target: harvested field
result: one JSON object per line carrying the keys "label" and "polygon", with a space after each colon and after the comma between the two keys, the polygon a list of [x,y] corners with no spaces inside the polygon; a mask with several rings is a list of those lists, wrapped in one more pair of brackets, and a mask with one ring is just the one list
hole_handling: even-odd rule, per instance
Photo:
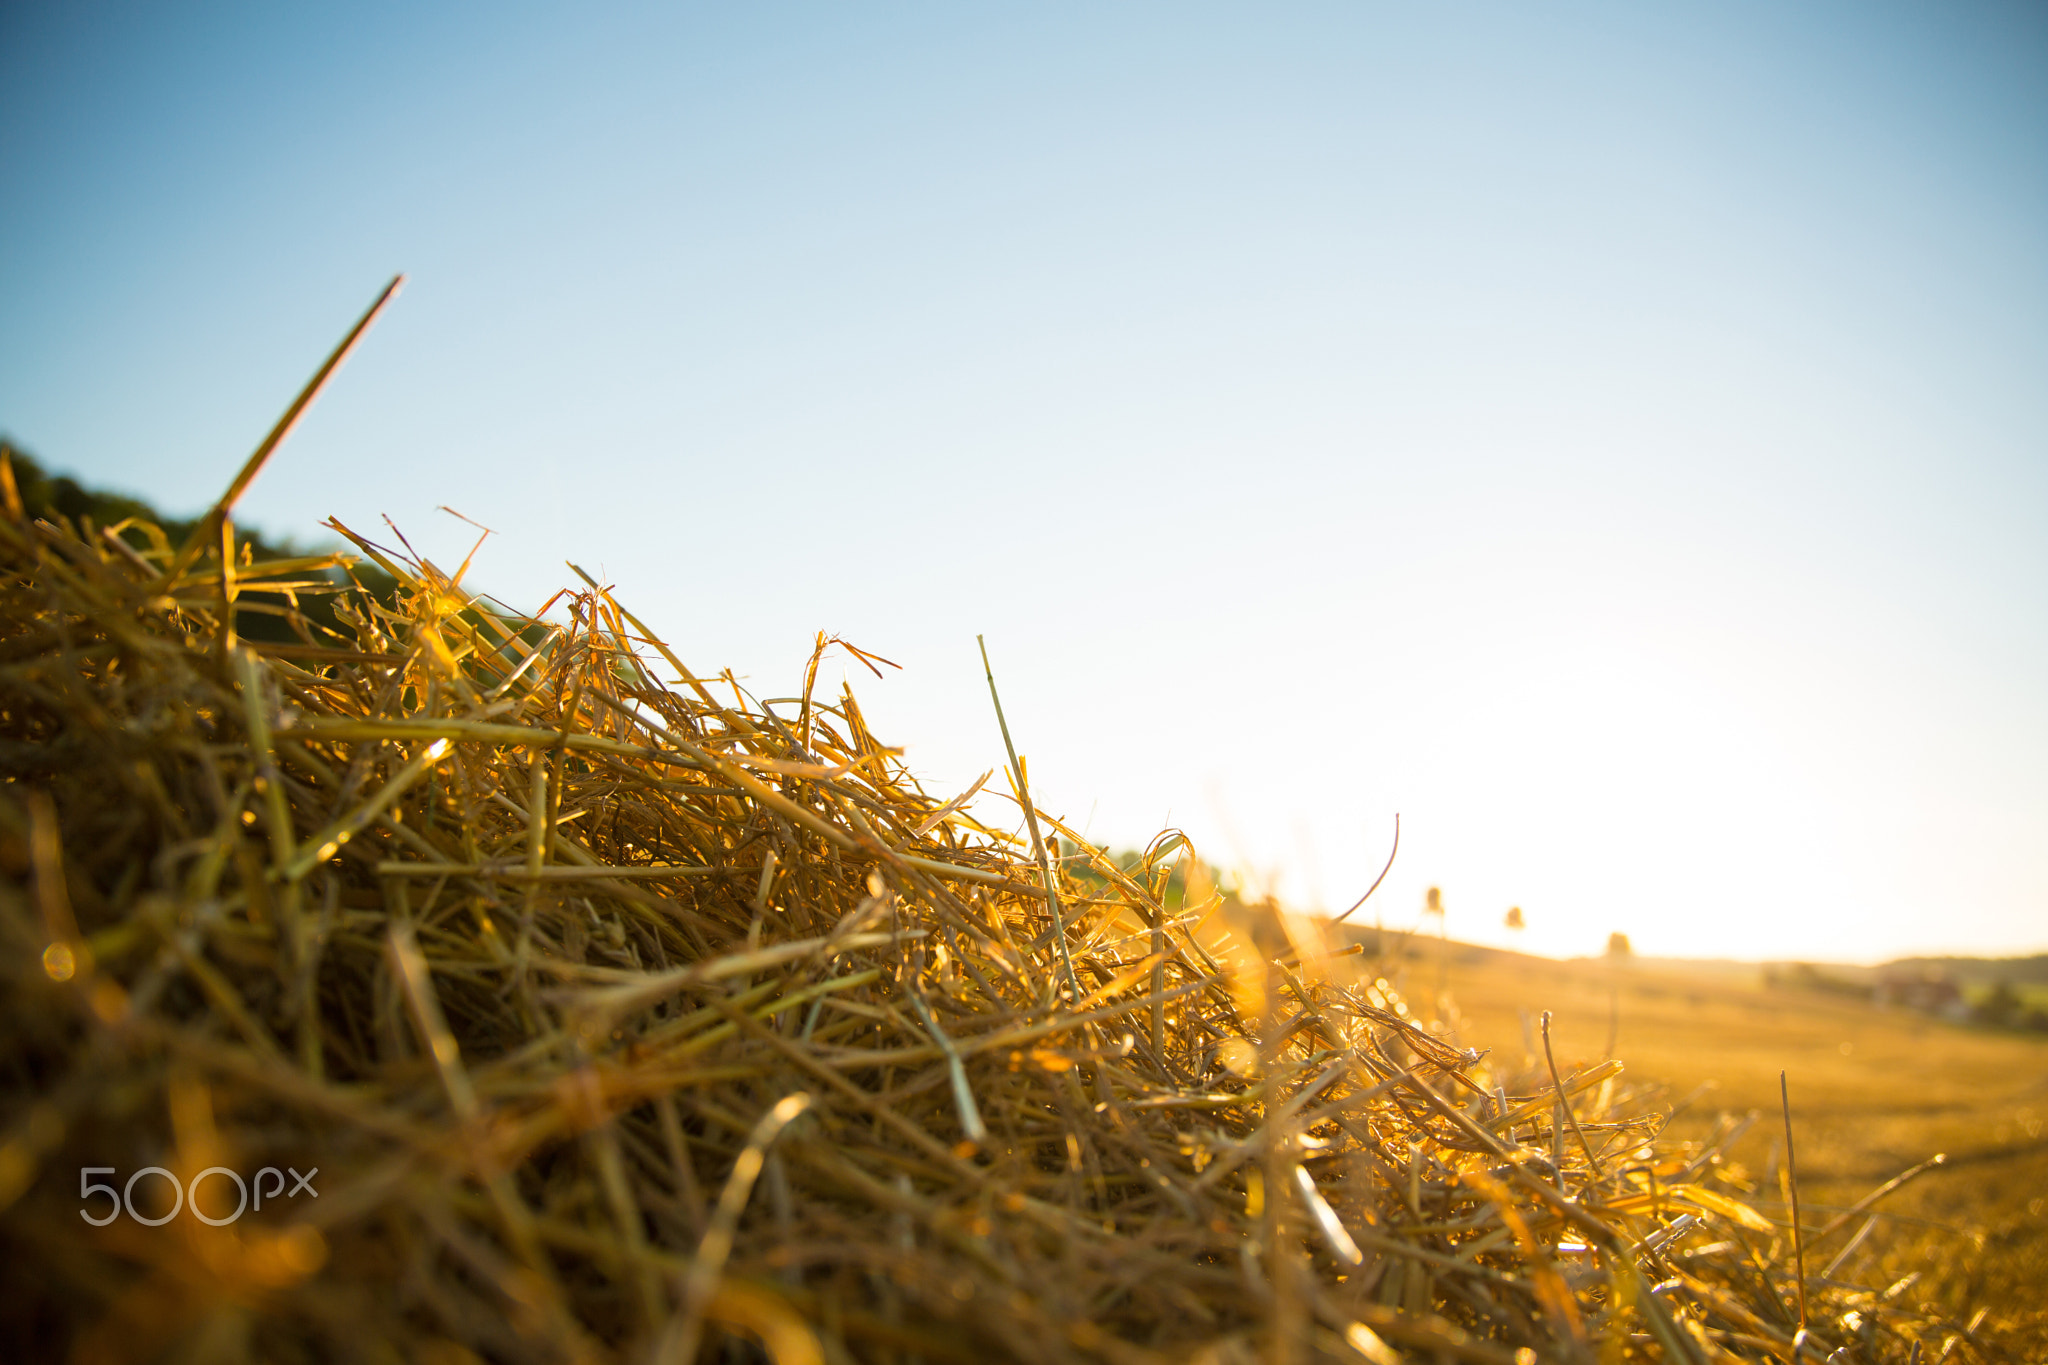
{"label": "harvested field", "polygon": [[[12,491],[0,528],[0,971],[0,1246],[12,1271],[0,1331],[15,1358],[115,1361],[1360,1361],[1934,1359],[1955,1334],[1905,1290],[1855,1288],[1816,1273],[1841,1243],[1833,1217],[1746,1203],[1707,1143],[1672,1140],[1657,1102],[1614,1063],[1460,1051],[1325,925],[1274,912],[1241,918],[1271,932],[1216,933],[1223,900],[1177,834],[1122,863],[1030,807],[1022,762],[1005,764],[1023,825],[1001,830],[917,786],[847,693],[816,695],[817,663],[779,700],[694,672],[605,587],[589,580],[530,618],[471,597],[463,578],[333,526],[399,587],[391,597],[337,587],[329,559],[238,563],[226,499],[182,547],[143,526],[55,525],[26,518]],[[253,647],[233,637],[233,608],[268,601],[300,642]],[[320,630],[295,604],[322,593],[346,635]],[[270,1203],[243,1214],[231,1199],[244,1180]]]}
{"label": "harvested field", "polygon": [[[1842,1242],[1823,1248],[1828,1261],[1846,1252],[1833,1278],[1878,1288],[1916,1277],[1903,1295],[1945,1319],[1961,1353],[1991,1360],[2038,1360],[2048,1353],[2048,1038],[1948,1023],[1901,1009],[1881,1009],[1821,993],[1764,989],[1758,979],[1659,964],[1566,963],[1453,945],[1448,968],[1449,1006],[1463,1034],[1523,1057],[1522,1016],[1554,1009],[1560,1061],[1595,1063],[1612,1047],[1639,1080],[1661,1082],[1672,1106],[1688,1100],[1667,1131],[1678,1140],[1707,1140],[1723,1122],[1740,1123],[1754,1110],[1765,1116],[1725,1149],[1730,1186],[1776,1218],[1784,1212],[1776,1174],[1783,1146],[1775,1122],[1780,1069],[1790,1073],[1804,1208],[1828,1222],[1884,1182],[1940,1153],[1946,1157],[1846,1227],[1851,1240],[1867,1221],[1871,1231],[1851,1250]],[[1416,945],[1405,974],[1425,1000],[1435,994],[1435,945]]]}

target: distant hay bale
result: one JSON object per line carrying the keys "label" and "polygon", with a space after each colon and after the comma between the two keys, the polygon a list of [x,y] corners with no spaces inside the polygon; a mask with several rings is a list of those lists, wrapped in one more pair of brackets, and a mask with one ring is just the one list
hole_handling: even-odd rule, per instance
{"label": "distant hay bale", "polygon": [[[1173,879],[1182,839],[1119,861],[1041,811],[1059,860],[918,787],[845,691],[757,702],[730,677],[699,677],[604,587],[585,580],[553,622],[504,614],[429,565],[348,536],[396,592],[347,588],[339,556],[238,564],[215,543],[188,555],[150,527],[32,522],[17,505],[0,520],[0,1101],[0,1252],[10,1269],[0,1328],[10,1359],[113,1361],[1062,1361],[1783,1359],[1798,1333],[1783,1228],[1712,1182],[1712,1151],[1659,1143],[1659,1112],[1612,1086],[1618,1062],[1562,1077],[1512,1073],[1425,1028],[1352,942],[1267,906],[1257,934],[1196,931],[1221,901],[1204,877]],[[1817,1277],[1804,1356],[1903,1362],[1938,1325]],[[239,642],[230,612],[264,601],[297,643]],[[1808,1264],[1827,1264],[1831,1224],[1807,1229]],[[263,1202],[229,1219],[238,1185]]]}

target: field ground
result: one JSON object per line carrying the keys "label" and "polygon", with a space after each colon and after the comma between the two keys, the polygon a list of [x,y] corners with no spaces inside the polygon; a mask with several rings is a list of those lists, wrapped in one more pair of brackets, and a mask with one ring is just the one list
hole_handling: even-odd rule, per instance
{"label": "field ground", "polygon": [[[1781,1217],[1779,1071],[1788,1072],[1803,1223],[1812,1227],[1935,1152],[1949,1160],[1885,1199],[1871,1235],[1834,1271],[1834,1279],[1882,1289],[1916,1272],[1920,1278],[1900,1293],[1909,1302],[1934,1302],[1956,1317],[1959,1334],[1984,1309],[1954,1358],[2048,1361],[2048,1036],[1991,1032],[1874,1007],[1837,995],[1763,987],[1759,974],[1587,961],[1564,962],[1413,939],[1406,961],[1385,966],[1420,1014],[1428,1018],[1440,990],[1462,1045],[1489,1047],[1506,1069],[1543,1064],[1536,1017],[1550,1009],[1559,1066],[1598,1061],[1612,1048],[1635,1083],[1656,1083],[1679,1109],[1669,1131],[1683,1140],[1706,1137],[1723,1114],[1763,1113],[1730,1153],[1756,1187],[1751,1201],[1768,1214]],[[1824,1266],[1861,1224],[1860,1219],[1815,1251]]]}

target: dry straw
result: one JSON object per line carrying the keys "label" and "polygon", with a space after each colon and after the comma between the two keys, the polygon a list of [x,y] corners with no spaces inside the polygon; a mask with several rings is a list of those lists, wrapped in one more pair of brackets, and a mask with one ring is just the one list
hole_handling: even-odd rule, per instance
{"label": "dry straw", "polygon": [[[1178,835],[1118,860],[1026,805],[1026,839],[921,791],[846,692],[766,701],[691,670],[605,587],[585,579],[550,621],[505,612],[430,564],[329,523],[361,555],[236,564],[225,498],[207,535],[174,547],[151,527],[31,522],[8,486],[0,530],[0,968],[5,968],[0,1243],[11,1281],[0,1323],[16,1358],[80,1360],[988,1362],[1789,1360],[1799,1328],[1787,1232],[1709,1181],[1713,1152],[1659,1142],[1660,1113],[1610,1084],[1620,1065],[1517,1075],[1423,1027],[1354,941],[1266,906],[1267,933],[1220,933],[1219,895]],[[317,1197],[278,1198],[233,1224],[81,1220],[79,1170],[163,1168],[188,1188],[203,1169],[317,1168]],[[1876,1290],[1808,1282],[1805,1354],[1903,1362],[1926,1324]],[[261,605],[293,626],[296,644],[238,643],[229,609]],[[366,560],[399,585],[382,599],[336,576]],[[325,594],[345,635],[317,627],[305,607]]]}

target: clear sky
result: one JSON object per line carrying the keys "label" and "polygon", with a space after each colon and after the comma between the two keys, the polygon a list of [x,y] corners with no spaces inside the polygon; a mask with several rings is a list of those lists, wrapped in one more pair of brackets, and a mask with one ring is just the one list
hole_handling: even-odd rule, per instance
{"label": "clear sky", "polygon": [[2048,10],[2036,4],[1856,4],[1551,5],[179,6],[9,3],[0,18],[0,428],[49,463],[189,513],[213,497],[336,339],[395,270],[413,283],[243,506],[245,521],[307,540],[326,514],[370,531],[387,512],[430,554],[458,561],[468,533],[439,503],[498,530],[474,574],[508,601],[536,605],[584,562],[703,671],[732,665],[760,696],[787,695],[820,627],[906,665],[858,689],[878,728],[947,796],[1001,758],[973,639],[985,632],[1041,801],[1119,844],[1174,823],[1296,904],[1348,904],[1376,871],[1398,810],[1404,845],[1379,907],[1402,925],[1440,883],[1454,936],[1589,953],[1620,929],[1644,952],[1872,960],[1914,949],[2048,949]]}

